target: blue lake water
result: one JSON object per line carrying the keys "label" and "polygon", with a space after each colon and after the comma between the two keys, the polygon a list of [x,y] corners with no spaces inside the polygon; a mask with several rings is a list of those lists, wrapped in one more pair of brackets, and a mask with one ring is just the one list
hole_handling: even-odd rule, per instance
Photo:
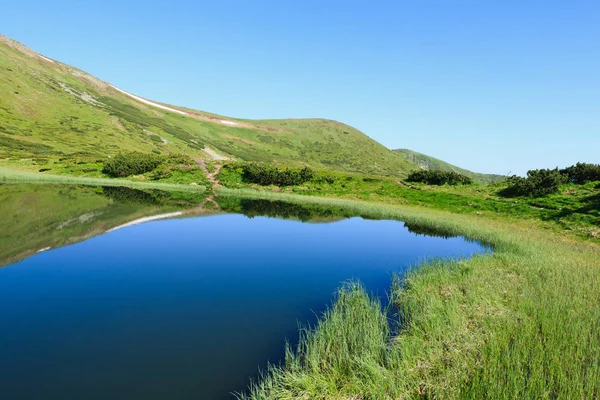
{"label": "blue lake water", "polygon": [[359,279],[369,291],[385,296],[391,281],[390,275],[431,257],[462,257],[486,251],[480,244],[459,238],[433,237],[411,233],[400,221],[366,220],[358,217],[314,223],[263,217],[250,218],[239,213],[154,221],[123,228],[73,244],[39,253],[0,269],[0,396],[4,399],[129,399],[232,399],[231,392],[244,390],[260,368],[282,359],[286,339],[294,342],[298,337],[298,323],[314,323],[318,314],[332,301],[335,290],[346,280]]}

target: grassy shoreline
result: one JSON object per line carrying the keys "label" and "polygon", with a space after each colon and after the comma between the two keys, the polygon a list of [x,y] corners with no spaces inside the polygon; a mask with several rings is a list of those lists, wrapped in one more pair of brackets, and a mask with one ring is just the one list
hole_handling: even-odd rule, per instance
{"label": "grassy shoreline", "polygon": [[120,186],[132,188],[147,189],[157,189],[169,191],[185,191],[202,192],[206,190],[206,187],[199,185],[189,185],[165,183],[132,181],[123,179],[82,177],[61,175],[55,175],[9,169],[0,167],[0,183],[27,183],[68,184],[94,186]]}
{"label": "grassy shoreline", "polygon": [[[438,262],[422,265],[394,284],[392,291],[394,308],[391,316],[386,316],[360,287],[341,289],[335,304],[322,317],[316,329],[303,331],[298,349],[288,349],[285,365],[274,366],[245,394],[238,396],[244,399],[311,398],[338,399],[462,398],[599,398],[600,387],[600,245],[569,235],[559,235],[543,229],[532,220],[511,221],[415,207],[247,190],[218,189],[218,194],[348,207],[363,215],[396,219],[457,234],[492,244],[495,248],[493,254],[476,256],[467,260]],[[401,326],[399,333],[391,334],[395,325]],[[380,323],[387,317],[390,324]]]}

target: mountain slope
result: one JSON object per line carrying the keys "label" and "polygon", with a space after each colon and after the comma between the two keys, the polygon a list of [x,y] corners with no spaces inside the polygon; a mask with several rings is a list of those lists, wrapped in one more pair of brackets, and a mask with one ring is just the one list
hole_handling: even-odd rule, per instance
{"label": "mountain slope", "polygon": [[4,36],[0,36],[0,162],[6,165],[23,165],[54,166],[62,160],[80,157],[94,157],[102,160],[119,152],[136,150],[144,152],[183,153],[202,159],[222,159],[226,158],[327,168],[343,171],[396,176],[404,176],[416,166],[354,128],[338,122],[321,119],[251,120],[235,119],[155,102],[132,95],[77,69],[36,53],[23,45]]}
{"label": "mountain slope", "polygon": [[453,165],[433,157],[407,149],[397,149],[393,151],[412,163],[416,164],[419,168],[427,170],[439,170],[459,173],[468,176],[478,183],[487,184],[501,181],[505,179],[505,177],[501,175],[476,173]]}

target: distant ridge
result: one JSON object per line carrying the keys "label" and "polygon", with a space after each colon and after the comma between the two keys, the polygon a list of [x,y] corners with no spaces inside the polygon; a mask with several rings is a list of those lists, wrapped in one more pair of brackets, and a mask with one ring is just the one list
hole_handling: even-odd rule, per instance
{"label": "distant ridge", "polygon": [[488,184],[505,180],[506,177],[502,175],[492,174],[485,174],[473,172],[453,165],[433,157],[407,149],[397,149],[393,151],[400,155],[404,158],[422,169],[429,170],[439,170],[456,172],[471,177],[476,183]]}

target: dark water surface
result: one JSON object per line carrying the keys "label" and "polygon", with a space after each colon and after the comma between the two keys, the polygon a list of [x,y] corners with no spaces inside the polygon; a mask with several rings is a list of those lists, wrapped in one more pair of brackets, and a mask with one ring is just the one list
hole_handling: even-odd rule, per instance
{"label": "dark water surface", "polygon": [[[131,399],[231,399],[231,391],[241,391],[265,364],[281,360],[286,338],[294,342],[298,336],[297,323],[314,322],[317,314],[329,304],[339,283],[352,278],[360,279],[369,290],[384,295],[390,286],[390,275],[426,258],[467,256],[486,250],[478,244],[459,238],[434,237],[410,233],[402,222],[367,220],[358,217],[336,220],[331,213],[320,212],[319,223],[225,214],[153,221],[120,229],[84,240],[101,229],[109,228],[148,213],[156,215],[163,205],[130,202],[83,188],[68,189],[70,201],[49,200],[58,188],[0,187],[0,228],[23,236],[15,237],[4,231],[0,237],[0,247],[43,243],[70,243],[55,233],[64,230],[57,210],[87,201],[75,214],[62,217],[80,237],[78,243],[45,251],[0,269],[0,398],[9,400]],[[255,215],[269,203],[261,203],[250,214]],[[314,211],[308,210],[301,219],[314,218]],[[238,199],[238,210],[248,211],[248,203],[241,206]],[[288,207],[278,203],[276,214]],[[75,225],[89,224],[77,232]],[[11,260],[18,256],[4,251]]]}

